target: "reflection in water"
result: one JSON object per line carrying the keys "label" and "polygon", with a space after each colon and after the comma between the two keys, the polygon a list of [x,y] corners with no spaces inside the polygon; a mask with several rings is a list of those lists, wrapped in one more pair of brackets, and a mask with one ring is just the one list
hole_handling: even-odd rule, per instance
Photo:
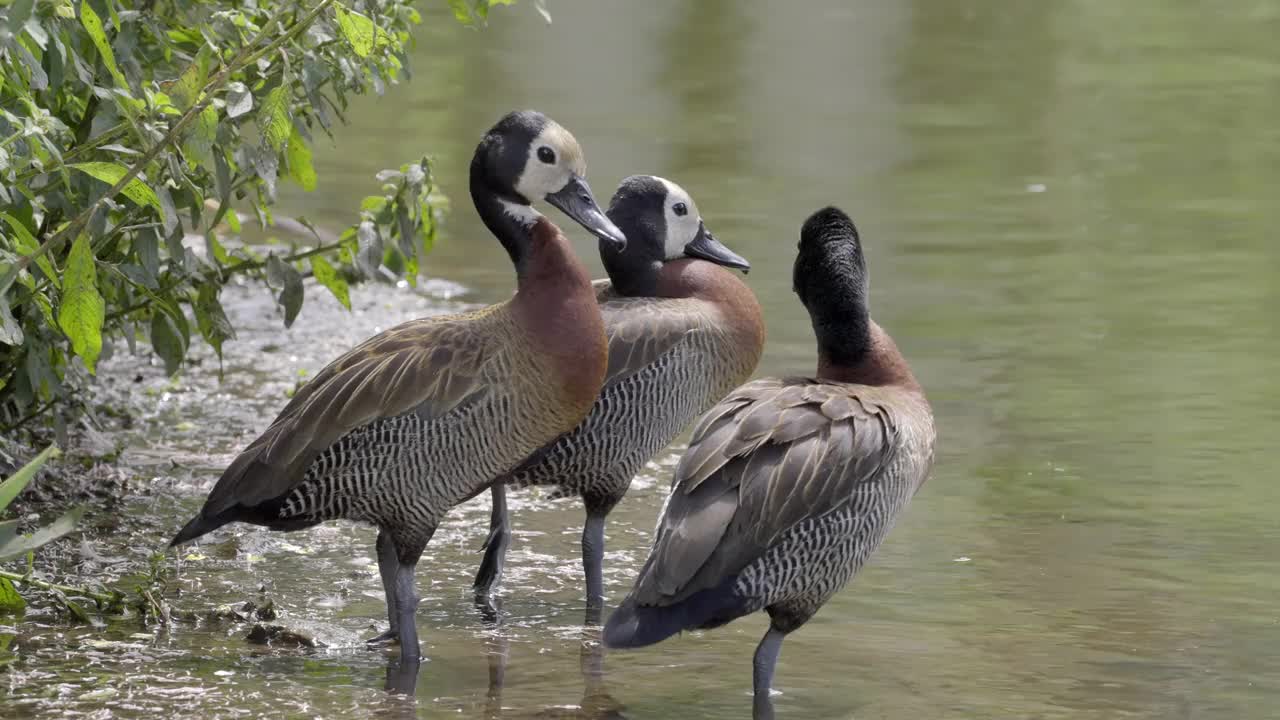
{"label": "reflection in water", "polygon": [[499,623],[487,641],[487,654],[489,666],[489,686],[486,699],[485,720],[524,718],[572,718],[578,720],[626,720],[622,712],[623,706],[610,694],[606,683],[604,665],[604,648],[600,637],[601,629],[598,623],[584,625],[581,630],[579,663],[583,687],[582,699],[576,704],[559,704],[541,709],[522,708],[511,710],[504,708],[502,700],[510,655],[509,638]]}
{"label": "reflection in water", "polygon": [[[488,629],[475,641],[483,646],[488,678],[483,705],[483,717],[487,720],[503,718],[574,718],[578,720],[625,720],[622,704],[612,696],[607,686],[599,609],[588,606],[578,642],[579,668],[583,690],[580,700],[575,703],[558,702],[543,708],[518,707],[513,708],[503,705],[511,652],[511,633],[499,607],[496,614],[485,618]],[[424,673],[418,666],[405,668],[393,653],[387,657],[384,688],[393,697],[379,717],[412,717],[415,704],[421,703],[419,684]],[[492,605],[477,603],[482,613],[494,610]],[[558,694],[565,689],[563,685],[557,690]]]}
{"label": "reflection in water", "polygon": [[495,628],[486,641],[489,679],[486,695],[485,718],[490,719],[501,717],[502,709],[502,690],[505,685],[506,669],[510,654],[509,638],[501,628]]}
{"label": "reflection in water", "polygon": [[390,660],[386,670],[386,677],[384,688],[391,693],[410,697],[416,694],[417,684],[421,671],[422,665],[421,661],[406,663],[397,658]]}

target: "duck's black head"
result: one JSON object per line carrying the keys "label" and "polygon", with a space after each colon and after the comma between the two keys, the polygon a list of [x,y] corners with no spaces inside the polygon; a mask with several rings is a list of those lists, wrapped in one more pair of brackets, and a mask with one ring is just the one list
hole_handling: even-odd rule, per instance
{"label": "duck's black head", "polygon": [[719,242],[706,227],[691,196],[682,188],[674,183],[656,176],[639,175],[625,178],[613,194],[607,215],[628,237],[626,249],[619,250],[604,242],[600,243],[601,258],[615,290],[626,296],[649,296],[655,293],[658,272],[665,262],[682,258],[699,258],[728,267],[749,271],[750,263]]}
{"label": "duck's black head", "polygon": [[621,247],[625,246],[625,236],[602,212],[585,180],[586,162],[581,148],[572,134],[541,112],[528,110],[508,113],[486,133],[476,148],[471,167],[471,191],[474,203],[490,230],[501,239],[518,266],[522,253],[519,241],[540,215],[532,206],[534,202],[545,201],[563,212],[605,242]]}
{"label": "duck's black head", "polygon": [[793,287],[811,317],[821,355],[837,365],[851,365],[861,360],[870,349],[870,332],[868,302],[869,284],[867,271],[857,230],[852,221],[844,212],[834,207],[826,207],[812,214],[802,226],[798,253],[793,272]]}

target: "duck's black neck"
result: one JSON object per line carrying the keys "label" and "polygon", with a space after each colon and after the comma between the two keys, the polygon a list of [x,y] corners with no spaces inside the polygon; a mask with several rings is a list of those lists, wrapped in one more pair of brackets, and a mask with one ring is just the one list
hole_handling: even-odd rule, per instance
{"label": "duck's black neck", "polygon": [[629,248],[621,253],[602,240],[599,245],[600,256],[614,291],[623,296],[632,297],[656,297],[659,293],[659,273],[663,264],[661,258],[646,257],[638,248]]}
{"label": "duck's black neck", "polygon": [[834,365],[853,366],[865,359],[872,346],[871,324],[868,307],[869,285],[865,266],[860,247],[856,242],[830,242],[802,247],[795,269],[794,286],[810,316],[817,341],[819,355]]}
{"label": "duck's black neck", "polygon": [[519,278],[523,276],[527,267],[531,244],[533,224],[511,214],[504,203],[529,209],[530,217],[536,219],[536,212],[521,198],[511,193],[503,193],[494,189],[486,179],[482,164],[478,157],[473,159],[470,175],[470,190],[473,202],[480,217],[491,233],[496,236],[506,250]]}
{"label": "duck's black neck", "polygon": [[863,287],[860,292],[853,291],[830,300],[825,304],[810,308],[810,314],[817,341],[819,357],[823,358],[828,364],[840,366],[854,366],[866,359],[872,348],[871,324]]}
{"label": "duck's black neck", "polygon": [[607,217],[631,240],[623,251],[602,240],[599,244],[600,257],[615,291],[621,295],[633,297],[654,297],[658,295],[660,275],[663,268],[665,251],[662,240],[667,236],[664,205],[668,190],[661,180],[648,177],[634,177],[624,180],[611,200]]}

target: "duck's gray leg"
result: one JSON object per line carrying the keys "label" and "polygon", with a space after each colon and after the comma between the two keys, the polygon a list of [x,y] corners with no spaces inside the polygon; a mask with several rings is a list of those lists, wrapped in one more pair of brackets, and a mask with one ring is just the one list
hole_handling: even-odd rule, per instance
{"label": "duck's gray leg", "polygon": [[753,662],[753,691],[757,705],[762,699],[768,701],[770,694],[774,672],[785,633],[771,626],[760,642],[755,652]]}
{"label": "duck's gray leg", "polygon": [[495,588],[501,579],[504,567],[506,553],[510,543],[510,521],[505,492],[505,485],[500,481],[494,483],[490,489],[492,502],[490,532],[484,544],[485,553],[473,584],[476,601],[487,614],[496,616],[496,609],[492,596]]}
{"label": "duck's gray leg", "polygon": [[[582,551],[583,565],[586,582],[586,599],[588,624],[599,623],[600,610],[603,606],[603,559],[605,539],[604,534],[606,514],[588,512],[582,536]],[[590,619],[594,616],[595,620]]]}
{"label": "duck's gray leg", "polygon": [[763,696],[755,696],[753,700],[753,712],[752,716],[753,720],[775,720],[775,711],[772,699],[767,694]]}
{"label": "duck's gray leg", "polygon": [[416,666],[420,661],[420,650],[415,615],[419,599],[416,592],[415,577],[416,559],[414,563],[398,562],[395,575],[395,611],[398,616],[397,620],[401,650],[401,666],[402,672],[412,665]]}
{"label": "duck's gray leg", "polygon": [[384,530],[380,530],[377,537],[376,544],[377,561],[386,599],[389,624],[388,630],[366,641],[370,645],[386,644],[398,639],[398,617],[396,607],[396,589],[395,584],[396,570],[399,564],[394,544],[389,534]]}

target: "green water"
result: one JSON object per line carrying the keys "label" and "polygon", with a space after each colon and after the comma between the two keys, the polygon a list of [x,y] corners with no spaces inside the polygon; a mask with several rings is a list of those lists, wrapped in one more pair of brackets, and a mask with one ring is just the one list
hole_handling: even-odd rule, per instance
{"label": "green water", "polygon": [[[760,374],[806,371],[814,364],[808,324],[789,287],[798,224],[819,205],[838,203],[859,222],[872,274],[874,317],[894,335],[929,393],[940,430],[936,470],[869,567],[784,647],[776,681],[778,718],[1273,718],[1280,701],[1280,495],[1270,457],[1280,425],[1280,236],[1280,2],[1176,3],[1156,1],[772,2],[550,2],[555,23],[547,27],[529,4],[495,11],[489,30],[460,30],[435,10],[419,32],[411,82],[358,105],[332,147],[318,152],[319,191],[285,194],[284,210],[333,226],[345,224],[376,172],[431,152],[455,212],[426,272],[467,286],[464,302],[496,302],[513,287],[505,256],[470,210],[464,173],[478,135],[508,108],[537,106],[571,129],[586,148],[594,190],[603,200],[625,174],[659,173],[689,188],[713,232],[755,264],[748,280],[765,308],[770,337]],[[175,605],[196,609],[254,596],[263,582],[289,622],[310,628],[331,647],[308,652],[246,645],[244,627],[204,625],[138,636],[137,622],[117,619],[104,629],[75,628],[34,614],[15,625],[20,656],[0,678],[5,712],[34,717],[512,717],[743,718],[750,712],[750,653],[766,624],[763,616],[633,653],[584,654],[576,501],[548,503],[527,492],[513,500],[517,528],[505,582],[504,625],[488,627],[470,606],[469,587],[488,519],[483,501],[456,510],[420,564],[420,627],[427,656],[414,702],[381,691],[388,658],[359,644],[383,615],[369,529],[337,524],[283,537],[241,526],[200,546],[204,559],[183,561]],[[142,392],[152,408],[122,462],[163,491],[129,500],[113,526],[50,558],[101,574],[127,576],[186,519],[221,466],[268,421],[301,369],[315,371],[346,346],[407,316],[459,308],[458,302],[371,287],[358,291],[353,315],[312,294],[294,331],[282,332],[264,290],[229,289],[230,310],[244,327],[219,385],[212,361],[172,386],[128,357],[112,360],[112,392]],[[605,590],[616,602],[640,565],[677,450],[658,457],[611,518]],[[566,226],[584,256],[595,252],[584,232]]]}

